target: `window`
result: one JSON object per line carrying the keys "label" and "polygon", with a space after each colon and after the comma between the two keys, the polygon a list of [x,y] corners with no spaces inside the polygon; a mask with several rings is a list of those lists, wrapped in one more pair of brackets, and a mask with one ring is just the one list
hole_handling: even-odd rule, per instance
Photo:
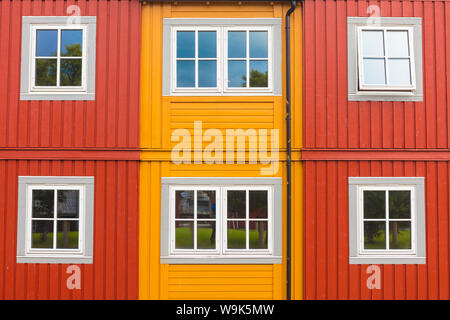
{"label": "window", "polygon": [[208,178],[163,178],[162,211],[162,263],[281,263],[281,182],[277,179],[270,179],[260,180],[256,178],[252,179]]}
{"label": "window", "polygon": [[23,17],[23,30],[21,96],[21,100],[93,100],[95,96],[95,17],[80,17],[81,24],[67,24],[67,17]]}
{"label": "window", "polygon": [[357,263],[364,264],[369,263],[400,264],[425,263],[425,227],[424,192],[423,178],[360,178],[350,177],[349,181],[350,233],[350,263]]}
{"label": "window", "polygon": [[163,78],[163,94],[168,95],[201,95],[281,94],[281,21],[276,19],[164,19],[164,51],[163,72],[172,76]]}
{"label": "window", "polygon": [[93,229],[93,178],[89,177],[19,177],[19,208],[18,231],[18,253],[17,258],[18,262],[31,263],[92,263]]}
{"label": "window", "polygon": [[423,100],[422,93],[421,18],[380,18],[380,24],[369,24],[367,18],[348,18],[348,53],[349,87],[349,100],[392,100],[419,101]]}

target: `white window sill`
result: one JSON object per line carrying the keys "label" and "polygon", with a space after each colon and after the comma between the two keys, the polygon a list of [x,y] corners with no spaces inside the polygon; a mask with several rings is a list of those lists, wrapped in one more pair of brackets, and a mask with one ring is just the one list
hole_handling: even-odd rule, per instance
{"label": "white window sill", "polygon": [[35,254],[37,255],[17,256],[16,261],[18,263],[38,263],[61,264],[93,264],[93,257],[84,256],[80,255],[63,256],[59,255],[41,255]]}
{"label": "white window sill", "polygon": [[426,257],[420,257],[413,255],[369,255],[365,256],[349,257],[349,264],[426,264]]}
{"label": "white window sill", "polygon": [[282,256],[217,256],[189,256],[183,255],[185,256],[160,256],[160,264],[282,264]]}
{"label": "white window sill", "polygon": [[423,101],[423,95],[419,95],[408,92],[363,92],[359,92],[355,94],[348,93],[348,101]]}
{"label": "white window sill", "polygon": [[87,100],[95,100],[95,93],[72,92],[68,93],[44,92],[35,92],[31,93],[20,93],[20,100],[34,100],[38,101],[45,100],[53,101],[66,100],[78,100],[82,101]]}
{"label": "white window sill", "polygon": [[185,92],[171,92],[173,93],[166,95],[162,95],[165,96],[281,96],[281,94],[276,94],[272,92],[268,92],[246,91],[224,92],[217,92],[197,91],[195,92],[191,91],[187,91]]}

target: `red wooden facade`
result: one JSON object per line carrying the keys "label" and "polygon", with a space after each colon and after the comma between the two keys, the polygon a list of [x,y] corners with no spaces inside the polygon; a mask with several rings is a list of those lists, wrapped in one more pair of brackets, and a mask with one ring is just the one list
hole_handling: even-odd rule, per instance
{"label": "red wooden facade", "polygon": [[[0,249],[0,299],[138,299],[138,197],[139,175],[139,102],[141,19],[140,3],[136,0],[124,1],[83,0],[79,1],[48,0],[40,1],[23,0],[19,1],[1,1],[0,6]],[[81,290],[69,290],[66,285],[67,275],[65,264],[16,264],[18,176],[93,176],[95,180],[94,211],[94,251],[93,264],[81,265]],[[22,33],[22,16],[68,16],[67,7],[77,5],[80,9],[80,16],[97,16],[96,59],[96,101],[19,101]]]}
{"label": "red wooden facade", "polygon": [[[450,96],[450,1],[407,0],[365,1],[304,0],[304,149],[301,155],[304,161],[305,197],[304,217],[305,227],[305,282],[304,291],[306,299],[450,299],[449,237],[450,115],[448,100]],[[348,176],[374,176],[425,177],[426,227],[426,265],[381,265],[381,289],[369,290],[366,284],[367,278],[371,275],[366,273],[367,265],[349,265]],[[368,17],[367,8],[371,5],[380,6],[380,17],[422,17],[422,33],[424,102],[350,102],[347,98],[347,17]]]}

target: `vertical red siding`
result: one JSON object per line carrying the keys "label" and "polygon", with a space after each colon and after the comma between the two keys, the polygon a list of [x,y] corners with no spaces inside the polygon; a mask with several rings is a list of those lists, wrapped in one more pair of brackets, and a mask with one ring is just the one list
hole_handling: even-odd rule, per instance
{"label": "vertical red siding", "polygon": [[[305,162],[304,170],[305,280],[304,294],[306,299],[450,299],[449,271],[450,185],[450,113],[448,101],[450,96],[450,2],[441,0],[432,1],[420,0],[382,0],[374,1],[352,0],[304,0],[304,147],[303,158]],[[382,281],[380,290],[368,290],[367,285],[367,265],[349,265],[348,194],[348,176],[388,176],[425,177],[427,263],[423,265],[380,265]],[[348,102],[347,94],[347,16],[367,16],[368,5],[378,5],[382,17],[422,17],[422,37],[424,102]],[[395,149],[385,157],[376,155],[380,149]]]}
{"label": "vertical red siding", "polygon": [[[18,148],[29,147],[40,147],[65,148],[69,147],[112,148],[137,148],[139,144],[139,89],[140,51],[140,4],[138,0],[108,1],[98,0],[82,1],[46,0],[42,1],[17,0],[0,2],[0,50],[2,57],[0,64],[0,96],[0,147]],[[22,16],[67,16],[66,10],[69,5],[76,5],[80,7],[82,16],[97,16],[96,71],[96,101],[19,101],[21,53]]]}
{"label": "vertical red siding", "polygon": [[[0,186],[0,300],[5,299],[138,299],[138,189],[139,161],[55,161],[1,160],[0,165]],[[94,255],[93,264],[79,265],[81,269],[81,290],[68,290],[66,284],[67,278],[66,269],[69,265],[61,264],[17,264],[16,260],[18,176],[28,176],[38,176],[42,175],[67,176],[95,176],[94,215]]]}
{"label": "vertical red siding", "polygon": [[[449,209],[448,204],[449,192],[450,162],[425,161],[306,161],[305,166],[305,244],[305,299],[448,299],[450,294],[448,261],[449,255]],[[416,176],[425,177],[427,265],[380,265],[382,281],[380,290],[367,290],[366,281],[369,276],[366,272],[368,265],[349,265],[348,260],[348,176]]]}
{"label": "vertical red siding", "polygon": [[[79,1],[51,0],[34,1],[28,0],[0,1],[0,249],[0,299],[138,299],[138,227],[139,131],[139,102],[141,18],[140,3],[136,0],[83,0]],[[17,199],[18,179],[19,175],[95,176],[94,237],[94,264],[80,265],[82,280],[81,290],[68,290],[66,286],[66,265],[56,264],[16,264],[17,214]],[[19,101],[20,83],[22,16],[66,16],[69,5],[78,5],[81,16],[97,16],[96,65],[96,101]]]}
{"label": "vertical red siding", "polygon": [[[450,66],[450,3],[446,1],[400,0],[363,1],[305,0],[304,5],[304,118],[304,148],[450,148],[450,113],[447,101],[450,97],[450,81],[448,73]],[[347,100],[347,16],[368,16],[366,10],[369,5],[376,5],[380,7],[382,16],[407,17],[422,17],[423,43],[423,58],[424,102],[356,102]]]}

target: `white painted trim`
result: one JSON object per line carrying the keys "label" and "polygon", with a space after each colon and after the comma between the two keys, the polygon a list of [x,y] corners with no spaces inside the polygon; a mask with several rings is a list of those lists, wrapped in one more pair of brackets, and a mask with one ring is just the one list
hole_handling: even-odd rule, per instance
{"label": "white painted trim", "polygon": [[[22,42],[21,79],[20,100],[95,100],[96,38],[96,16],[85,16],[77,17],[79,24],[69,24],[69,17],[53,16],[24,16],[22,19]],[[53,58],[57,59],[57,84],[59,85],[59,76],[60,72],[59,63],[60,59],[65,57],[60,57],[60,38],[61,30],[66,29],[79,29],[83,30],[82,70],[82,85],[71,87],[59,86],[49,87],[45,86],[41,87],[34,86],[36,38],[36,29],[54,29],[58,30],[58,56]]]}
{"label": "white painted trim", "polygon": [[[176,177],[174,178],[161,178],[161,263],[209,264],[250,263],[259,263],[266,264],[281,263],[282,245],[282,230],[281,219],[282,209],[281,178],[237,178],[212,177],[186,178]],[[175,190],[189,190],[216,190],[216,250],[174,250],[174,243]],[[227,219],[226,210],[226,191],[231,189],[239,190],[263,190],[268,190],[268,219],[250,219],[257,221],[264,220],[268,222],[268,249],[248,249],[243,250],[227,249],[226,234]],[[247,206],[247,216],[249,210]],[[248,248],[248,240],[246,246]]]}
{"label": "white painted trim", "polygon": [[[268,96],[281,95],[282,91],[281,66],[282,57],[281,48],[281,19],[276,18],[262,19],[257,18],[249,19],[225,19],[191,18],[182,19],[176,18],[164,18],[163,23],[163,74],[170,76],[163,77],[162,91],[164,96]],[[176,61],[174,45],[175,35],[173,31],[176,28],[184,28],[188,29],[203,28],[215,28],[219,29],[218,36],[218,75],[217,73],[218,84],[217,88],[212,89],[198,88],[177,88],[173,85],[176,83]],[[255,30],[259,29],[269,30],[268,37],[268,80],[269,88],[226,88],[227,59],[226,52],[227,48],[225,28],[237,28],[243,30]]]}
{"label": "white painted trim", "polygon": [[[348,87],[348,101],[423,101],[423,82],[422,59],[422,18],[412,17],[400,17],[376,17],[377,26],[372,24],[371,18],[361,17],[347,17],[347,34],[348,38],[347,45]],[[413,30],[409,34],[411,43],[410,54],[414,58],[411,65],[412,80],[415,85],[407,88],[379,86],[366,86],[364,90],[360,90],[359,83],[361,82],[360,53],[360,47],[361,41],[358,41],[359,34],[358,27],[364,28],[387,29],[397,28]]]}
{"label": "white painted trim", "polygon": [[[349,264],[364,264],[368,263],[387,264],[420,264],[426,262],[425,209],[424,178],[418,177],[348,177],[349,189]],[[389,206],[388,192],[391,190],[407,190],[411,192],[411,215],[410,219],[392,219],[388,218]],[[363,192],[366,190],[377,190],[386,192],[385,219],[364,219],[363,214]],[[411,250],[389,249],[389,221],[411,221]],[[386,249],[364,249],[364,221],[381,221],[386,223],[386,229],[385,233],[386,241]]]}
{"label": "white painted trim", "polygon": [[[34,176],[19,176],[18,205],[17,263],[92,263],[93,255],[93,230],[94,190],[94,177]],[[54,214],[53,218],[32,218],[32,190],[54,190]],[[57,190],[79,190],[79,213],[78,218],[57,218]],[[77,249],[56,249],[57,229],[57,221],[78,221],[79,231]],[[53,248],[45,249],[31,247],[31,229],[32,221],[53,221]]]}

